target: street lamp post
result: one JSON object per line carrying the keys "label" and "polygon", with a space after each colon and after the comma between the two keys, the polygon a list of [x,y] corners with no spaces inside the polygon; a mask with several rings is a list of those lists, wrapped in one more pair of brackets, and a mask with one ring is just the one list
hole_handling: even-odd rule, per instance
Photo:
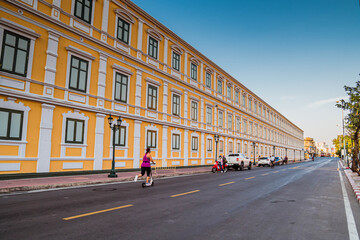
{"label": "street lamp post", "polygon": [[215,161],[217,161],[217,146],[219,139],[219,135],[215,134],[214,136],[215,144]]}
{"label": "street lamp post", "polygon": [[275,157],[275,146],[273,146],[273,154]]}
{"label": "street lamp post", "polygon": [[121,124],[122,120],[120,117],[120,115],[115,124],[113,120],[113,119],[111,115],[111,113],[108,119],[109,124],[111,129],[113,133],[113,139],[112,144],[113,148],[112,163],[112,168],[109,175],[107,176],[110,178],[116,178],[117,176],[116,172],[115,171],[115,139],[116,131],[120,129]]}
{"label": "street lamp post", "polygon": [[[342,120],[343,136],[343,154],[341,154],[343,162],[345,159],[346,154],[345,143],[345,138],[344,123],[344,109],[342,108]],[[349,168],[349,163],[347,159],[347,165]],[[341,102],[343,108],[343,106],[344,102],[342,101]],[[339,102],[338,100],[337,103]]]}
{"label": "street lamp post", "polygon": [[253,161],[254,167],[256,165],[255,156],[255,150],[256,144],[257,143],[253,142],[252,141],[253,149],[254,163]]}

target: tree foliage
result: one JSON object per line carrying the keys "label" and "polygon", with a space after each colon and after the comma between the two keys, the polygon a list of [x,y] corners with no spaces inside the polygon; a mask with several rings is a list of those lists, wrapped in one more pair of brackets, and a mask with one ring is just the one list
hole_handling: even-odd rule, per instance
{"label": "tree foliage", "polygon": [[359,149],[359,144],[360,122],[360,115],[359,117],[360,109],[360,81],[356,81],[356,87],[344,86],[345,91],[349,97],[349,100],[347,101],[343,99],[337,102],[336,107],[349,111],[345,118],[345,122],[347,133],[351,138],[354,144],[352,154],[352,168],[351,166],[352,171],[359,173],[358,169],[359,161],[358,157]]}

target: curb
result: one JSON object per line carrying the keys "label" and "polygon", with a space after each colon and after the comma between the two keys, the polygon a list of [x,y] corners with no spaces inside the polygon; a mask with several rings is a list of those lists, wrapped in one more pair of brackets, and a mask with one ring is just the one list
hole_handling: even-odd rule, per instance
{"label": "curb", "polygon": [[351,186],[354,192],[354,194],[359,204],[360,204],[360,186],[357,185],[350,174],[351,169],[350,171],[348,168],[344,169],[345,168],[341,162],[340,160],[339,162],[341,166],[344,170],[346,177],[347,175],[347,179],[348,179]]}
{"label": "curb", "polygon": [[[39,190],[44,189],[52,189],[68,187],[81,186],[92,185],[108,183],[125,182],[129,181],[133,181],[134,177],[126,177],[122,178],[118,178],[106,180],[94,181],[81,182],[71,183],[48,184],[44,185],[28,186],[13,187],[5,188],[0,188],[0,195],[10,193],[22,191],[22,192],[27,191]],[[161,174],[153,176],[154,179],[159,179],[161,178],[173,176],[190,175],[202,173],[212,173],[209,171],[200,171],[198,172],[174,173],[170,174]]]}

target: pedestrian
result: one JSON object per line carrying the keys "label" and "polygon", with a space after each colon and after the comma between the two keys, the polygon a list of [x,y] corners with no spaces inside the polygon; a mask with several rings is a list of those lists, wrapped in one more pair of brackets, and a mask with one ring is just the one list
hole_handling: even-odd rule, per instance
{"label": "pedestrian", "polygon": [[142,164],[141,165],[141,173],[135,176],[134,180],[135,182],[139,179],[137,178],[144,176],[145,172],[147,173],[146,182],[147,185],[149,182],[151,170],[151,166],[150,162],[152,162],[154,165],[155,163],[152,158],[151,153],[151,152],[150,148],[147,148],[146,151],[145,155],[144,155]]}
{"label": "pedestrian", "polygon": [[223,156],[222,161],[223,159],[222,163],[223,169],[223,173],[225,171],[226,163],[227,165],[227,160],[225,156]]}
{"label": "pedestrian", "polygon": [[223,163],[223,159],[222,155],[219,155],[218,164],[221,172],[223,173],[223,168],[222,167]]}
{"label": "pedestrian", "polygon": [[273,154],[270,158],[271,166],[272,169],[275,165],[275,158]]}
{"label": "pedestrian", "polygon": [[289,157],[285,156],[284,161],[285,164],[287,164],[288,160],[288,158]]}

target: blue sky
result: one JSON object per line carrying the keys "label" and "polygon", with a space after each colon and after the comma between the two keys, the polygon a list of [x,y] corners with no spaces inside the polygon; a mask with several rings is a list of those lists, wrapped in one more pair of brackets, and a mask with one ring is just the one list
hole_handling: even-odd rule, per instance
{"label": "blue sky", "polygon": [[336,125],[341,125],[341,110],[334,107],[336,99],[347,97],[342,86],[346,85],[355,86],[355,82],[360,80],[360,12],[359,1],[355,0],[230,0],[223,1],[211,0],[183,0],[179,1],[159,0],[134,0],[133,2],[143,9],[230,74],[299,127],[304,130],[304,137],[312,137],[317,141],[324,141],[330,144],[332,139],[343,130]]}

